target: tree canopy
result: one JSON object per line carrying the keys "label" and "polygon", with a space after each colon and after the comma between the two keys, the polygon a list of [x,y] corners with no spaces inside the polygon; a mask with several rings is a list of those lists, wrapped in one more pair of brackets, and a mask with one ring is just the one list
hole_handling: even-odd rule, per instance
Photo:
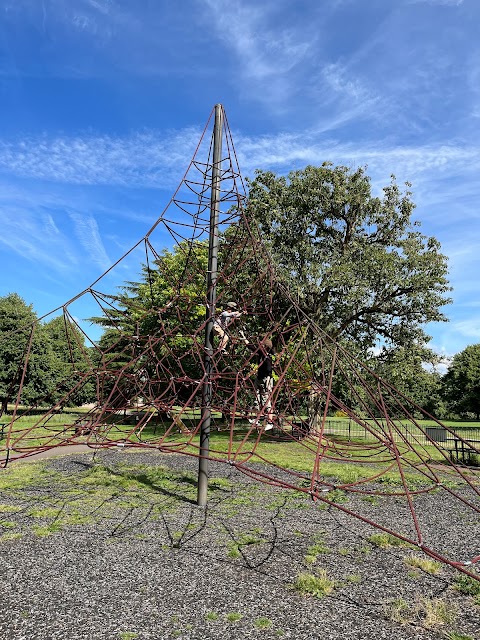
{"label": "tree canopy", "polygon": [[[23,376],[23,383],[20,403],[30,405],[40,403],[52,404],[62,399],[78,380],[82,380],[82,374],[90,365],[82,334],[73,325],[66,323],[62,317],[54,318],[46,323],[39,322],[35,311],[17,293],[12,293],[0,298],[0,395],[3,414],[6,410],[8,404],[16,401],[20,383]],[[75,393],[68,398],[65,404],[80,404],[91,399],[94,389],[91,383],[80,384]]]}
{"label": "tree canopy", "polygon": [[453,411],[460,415],[464,415],[468,413],[474,414],[477,420],[480,419],[480,344],[475,344],[466,347],[463,351],[455,355],[449,368],[443,379],[444,390],[444,394]]}
{"label": "tree canopy", "polygon": [[250,182],[247,213],[258,223],[261,237],[268,247],[280,278],[305,313],[316,321],[333,338],[341,337],[361,347],[364,352],[380,340],[386,345],[406,347],[414,343],[423,344],[427,339],[423,328],[426,322],[446,320],[440,308],[448,302],[447,258],[441,253],[440,243],[434,238],[423,235],[418,229],[419,223],[411,220],[415,205],[407,188],[403,193],[392,176],[391,184],[383,188],[383,197],[373,197],[369,178],[362,167],[355,170],[326,163],[319,167],[309,166],[302,170],[293,171],[286,178],[267,171],[257,171],[255,179]]}

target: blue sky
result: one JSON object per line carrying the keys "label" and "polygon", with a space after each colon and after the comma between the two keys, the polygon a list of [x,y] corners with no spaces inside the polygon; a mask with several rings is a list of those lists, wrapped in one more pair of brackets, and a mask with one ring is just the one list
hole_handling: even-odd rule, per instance
{"label": "blue sky", "polygon": [[[69,300],[98,277],[152,226],[182,177],[213,105],[219,101],[225,106],[244,176],[252,176],[256,167],[282,172],[327,160],[354,167],[367,165],[375,193],[388,183],[392,172],[400,183],[410,180],[423,233],[437,236],[449,258],[454,303],[446,308],[450,323],[427,326],[434,350],[449,356],[480,340],[480,179],[480,38],[480,2],[476,0],[165,0],[0,0],[0,296],[15,290],[41,315]],[[133,260],[122,266],[124,279],[135,278]],[[88,309],[78,309],[79,316],[88,317]]]}

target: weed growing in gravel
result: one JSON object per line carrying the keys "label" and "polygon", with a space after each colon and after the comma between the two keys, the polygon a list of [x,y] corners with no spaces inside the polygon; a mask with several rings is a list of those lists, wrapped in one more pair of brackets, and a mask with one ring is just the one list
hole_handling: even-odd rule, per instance
{"label": "weed growing in gravel", "polygon": [[239,547],[236,543],[231,543],[228,548],[228,551],[227,556],[230,558],[234,559],[239,558],[241,557],[241,553]]}
{"label": "weed growing in gravel", "polygon": [[321,534],[317,534],[314,544],[307,549],[307,553],[305,557],[305,564],[314,564],[317,560],[318,555],[328,553],[329,551],[328,547],[326,546],[323,538]]}
{"label": "weed growing in gravel", "polygon": [[226,615],[226,619],[227,621],[232,623],[237,622],[242,619],[243,615],[237,612],[231,612],[227,614]]}
{"label": "weed growing in gravel", "polygon": [[23,508],[22,507],[4,504],[0,504],[0,513],[14,513],[19,511]]}
{"label": "weed growing in gravel", "polygon": [[210,611],[206,613],[205,618],[208,621],[214,621],[218,620],[219,616],[218,613],[217,613],[213,611]]}
{"label": "weed growing in gravel", "polygon": [[10,541],[21,538],[23,534],[16,532],[8,532],[1,535],[0,536],[0,541],[6,541],[4,542]]}
{"label": "weed growing in gravel", "polygon": [[411,606],[402,598],[398,598],[387,604],[385,608],[385,613],[387,618],[396,623],[403,624],[415,622],[420,624],[426,629],[433,629],[454,621],[458,614],[456,608],[448,602],[440,598],[422,598]]}
{"label": "weed growing in gravel", "polygon": [[58,517],[61,512],[61,510],[57,508],[51,507],[40,508],[42,509],[35,508],[31,510],[26,514],[34,518],[53,518]]}
{"label": "weed growing in gravel", "polygon": [[339,547],[338,550],[338,554],[342,556],[346,556],[350,555],[351,551],[349,548],[345,547]]}
{"label": "weed growing in gravel", "polygon": [[335,586],[335,582],[328,577],[326,570],[321,569],[316,573],[318,574],[302,573],[298,575],[293,587],[296,591],[303,595],[311,595],[318,598],[321,598],[331,593]]}
{"label": "weed growing in gravel", "polygon": [[413,567],[418,568],[427,573],[432,575],[436,575],[440,570],[441,566],[439,562],[428,558],[423,558],[416,556],[412,555],[406,558],[405,557],[405,562],[409,565]]}
{"label": "weed growing in gravel", "polygon": [[120,640],[134,640],[138,637],[138,633],[126,631],[127,632],[120,632],[120,634],[119,636]]}
{"label": "weed growing in gravel", "polygon": [[62,530],[62,526],[59,522],[55,522],[48,525],[42,526],[34,526],[32,529],[35,534],[40,537],[46,537],[53,534],[58,532],[58,531]]}
{"label": "weed growing in gravel", "polygon": [[371,543],[380,548],[396,547],[398,546],[412,548],[411,544],[405,541],[390,534],[386,533],[377,533],[369,536],[367,540]]}
{"label": "weed growing in gravel", "polygon": [[8,529],[13,528],[15,528],[16,524],[16,523],[12,521],[8,521],[2,520],[4,521],[0,521],[0,528]]}
{"label": "weed growing in gravel", "polygon": [[420,618],[423,618],[423,626],[427,629],[431,629],[440,626],[444,624],[453,622],[457,618],[458,613],[455,607],[441,598],[424,598],[420,601],[419,610]]}
{"label": "weed growing in gravel", "polygon": [[348,498],[347,494],[343,491],[339,489],[335,489],[325,494],[326,498],[331,502],[339,504],[348,502]]}
{"label": "weed growing in gravel", "polygon": [[455,580],[453,586],[459,592],[464,595],[474,596],[477,603],[480,604],[480,582],[469,576],[465,575],[459,575]]}
{"label": "weed growing in gravel", "polygon": [[475,639],[471,636],[453,631],[446,634],[446,640],[473,640]]}
{"label": "weed growing in gravel", "polygon": [[384,611],[387,618],[393,622],[401,624],[405,624],[410,621],[410,612],[408,603],[402,598],[398,598],[384,605]]}
{"label": "weed growing in gravel", "polygon": [[271,628],[273,623],[270,619],[263,617],[256,619],[254,624],[257,629],[263,629],[261,630],[269,629]]}

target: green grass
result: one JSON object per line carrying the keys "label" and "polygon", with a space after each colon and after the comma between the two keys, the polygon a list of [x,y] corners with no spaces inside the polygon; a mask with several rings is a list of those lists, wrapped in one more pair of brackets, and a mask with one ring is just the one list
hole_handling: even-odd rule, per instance
{"label": "green grass", "polygon": [[213,611],[210,611],[206,613],[205,618],[208,621],[214,621],[218,620],[219,616],[218,613],[217,613]]}
{"label": "green grass", "polygon": [[397,537],[387,533],[377,533],[370,535],[367,539],[369,542],[380,548],[399,547],[399,546],[411,548],[413,546],[411,544]]}
{"label": "green grass", "polygon": [[441,568],[441,564],[433,559],[420,557],[412,555],[405,559],[406,563],[411,566],[420,569],[426,573],[433,575],[437,575]]}
{"label": "green grass", "polygon": [[460,575],[456,577],[453,585],[455,589],[464,595],[473,596],[476,603],[480,605],[480,581],[476,580],[470,576],[464,575]]}
{"label": "green grass", "polygon": [[225,615],[227,621],[233,623],[237,622],[241,620],[243,616],[240,613],[236,612],[230,612]]}
{"label": "green grass", "polygon": [[318,598],[322,598],[332,592],[335,586],[335,582],[328,577],[326,570],[320,569],[316,574],[308,573],[302,573],[298,575],[293,585],[293,588],[302,595],[309,595]]}
{"label": "green grass", "polygon": [[257,619],[256,619],[254,624],[257,629],[263,630],[270,629],[273,624],[272,622],[269,618],[261,617]]}

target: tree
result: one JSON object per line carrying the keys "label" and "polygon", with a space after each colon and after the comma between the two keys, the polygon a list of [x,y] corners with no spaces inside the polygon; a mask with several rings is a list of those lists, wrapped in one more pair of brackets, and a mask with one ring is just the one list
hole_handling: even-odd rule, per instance
{"label": "tree", "polygon": [[[383,351],[368,363],[376,373],[410,400],[430,414],[440,419],[444,417],[446,410],[442,390],[442,378],[435,368],[438,363],[438,356],[430,349],[413,346],[408,348],[398,347],[387,352]],[[430,365],[427,370],[424,365]]]}
{"label": "tree", "polygon": [[309,166],[283,177],[270,172],[258,171],[249,186],[247,214],[258,223],[261,237],[268,247],[280,278],[306,315],[314,320],[333,338],[340,337],[361,347],[364,353],[379,341],[388,346],[423,345],[427,340],[422,325],[428,322],[446,320],[440,308],[448,302],[447,259],[440,251],[440,244],[435,238],[423,236],[417,229],[419,223],[411,220],[414,205],[409,191],[401,192],[393,176],[390,184],[383,188],[383,197],[373,197],[369,178],[362,168],[354,170],[325,163],[319,167]]}
{"label": "tree", "polygon": [[463,351],[455,355],[449,368],[443,379],[443,383],[445,392],[445,396],[452,411],[460,415],[468,413],[473,413],[478,421],[480,418],[480,344],[475,344],[466,347]]}
{"label": "tree", "polygon": [[[50,320],[42,328],[49,346],[49,373],[52,379],[53,387],[50,399],[52,403],[64,399],[65,404],[71,406],[78,406],[95,398],[95,388],[91,380],[85,375],[91,367],[89,351],[85,346],[84,336],[78,328],[63,316],[59,316]],[[75,391],[71,391],[75,386]]]}
{"label": "tree", "polygon": [[37,317],[31,305],[27,305],[23,299],[16,293],[11,293],[6,296],[0,298],[0,334],[2,338],[0,342],[0,394],[3,414],[7,409],[7,404],[16,400],[20,384],[23,376],[23,385],[20,401],[27,404],[31,404],[48,395],[52,388],[54,383],[49,366],[50,356],[48,342],[41,326],[37,321]]}

